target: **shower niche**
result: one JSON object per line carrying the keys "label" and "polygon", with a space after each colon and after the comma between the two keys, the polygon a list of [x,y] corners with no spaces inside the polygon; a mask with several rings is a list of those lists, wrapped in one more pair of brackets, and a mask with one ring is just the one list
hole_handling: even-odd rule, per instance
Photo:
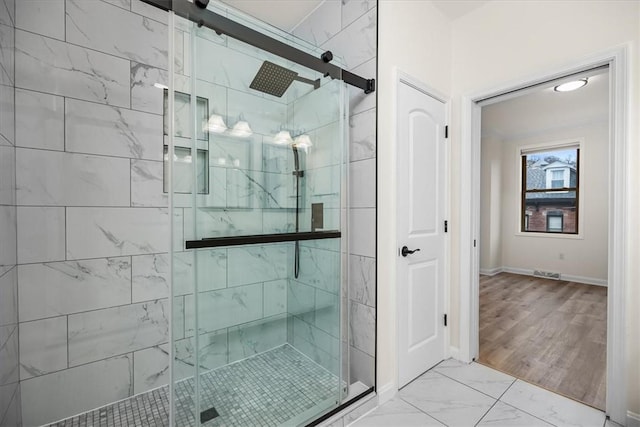
{"label": "shower niche", "polygon": [[[172,229],[172,378],[171,382],[172,426],[304,425],[342,405],[349,393],[347,318],[346,218],[348,99],[339,59],[332,59],[326,71],[306,67],[241,40],[266,36],[274,45],[293,48],[305,57],[321,58],[323,52],[265,24],[211,2],[205,10],[187,2],[175,1],[169,27],[174,32],[173,65],[169,87],[165,92],[165,184],[172,216],[183,224]],[[239,38],[230,33],[239,24],[243,29]]]}

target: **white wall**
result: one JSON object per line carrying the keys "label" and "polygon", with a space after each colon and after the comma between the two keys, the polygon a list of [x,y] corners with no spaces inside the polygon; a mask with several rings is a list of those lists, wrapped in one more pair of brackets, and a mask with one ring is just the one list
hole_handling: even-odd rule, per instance
{"label": "white wall", "polygon": [[394,67],[413,76],[446,95],[450,94],[451,56],[451,26],[446,17],[428,1],[379,0],[379,9],[378,136],[378,280],[377,387],[382,399],[389,397],[397,389],[395,264],[396,260],[396,207],[395,203],[396,189],[396,139],[393,122],[395,116]]}
{"label": "white wall", "polygon": [[[460,222],[461,184],[459,177],[463,153],[458,149],[461,138],[461,97],[491,90],[542,72],[547,73],[623,44],[628,45],[630,55],[629,76],[631,84],[629,95],[630,149],[627,156],[631,166],[627,184],[627,195],[629,202],[626,212],[628,219],[640,218],[640,195],[637,191],[637,184],[640,180],[640,169],[632,166],[640,162],[640,142],[637,121],[640,98],[638,66],[640,31],[640,3],[633,1],[600,1],[580,2],[578,8],[573,1],[544,2],[494,1],[453,22],[453,63],[452,172],[452,223]],[[640,303],[640,248],[637,243],[640,238],[640,231],[637,221],[629,220],[627,271],[625,271],[627,288],[627,353],[628,409],[636,414],[640,413],[640,335],[638,329],[640,313],[635,307]],[[461,254],[458,245],[460,229],[452,228],[452,282],[452,323],[459,327],[455,298],[463,284],[456,271]],[[452,330],[452,345],[458,345],[458,334]]]}
{"label": "white wall", "polygon": [[[480,271],[503,267],[529,271],[538,269],[580,278],[588,283],[607,284],[608,230],[608,125],[606,121],[559,130],[548,130],[532,136],[509,139],[501,142],[492,137],[482,138],[482,173]],[[583,140],[580,163],[581,170],[580,197],[584,199],[578,214],[581,225],[581,237],[540,234],[519,234],[520,204],[520,146],[568,140]],[[606,98],[599,101],[609,102]]]}

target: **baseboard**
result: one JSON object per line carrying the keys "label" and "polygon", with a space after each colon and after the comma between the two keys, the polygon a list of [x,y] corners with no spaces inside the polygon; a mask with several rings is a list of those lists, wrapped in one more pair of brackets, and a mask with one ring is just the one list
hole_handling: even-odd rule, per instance
{"label": "baseboard", "polygon": [[[607,281],[602,279],[571,275],[560,273],[560,280],[586,284],[607,287]],[[506,267],[502,267],[500,271],[509,273],[516,274],[532,276],[534,270],[520,268]]]}
{"label": "baseboard", "polygon": [[482,269],[482,267],[479,271],[481,275],[492,276],[493,276],[502,272],[503,272],[503,268],[501,267],[495,267],[497,268],[486,269]]}
{"label": "baseboard", "polygon": [[388,383],[382,386],[377,389],[378,399],[378,405],[382,405],[393,398],[397,392],[397,386],[393,383]]}
{"label": "baseboard", "polygon": [[627,420],[626,427],[640,427],[640,414],[637,414],[630,411],[627,411]]}

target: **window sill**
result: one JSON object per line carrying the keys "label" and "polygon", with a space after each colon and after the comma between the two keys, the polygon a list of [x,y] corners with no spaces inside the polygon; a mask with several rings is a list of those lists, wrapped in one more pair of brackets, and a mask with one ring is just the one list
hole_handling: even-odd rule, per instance
{"label": "window sill", "polygon": [[530,233],[524,232],[517,232],[514,234],[518,237],[522,237],[545,238],[559,239],[580,240],[584,240],[582,233],[574,234],[551,233],[537,232]]}

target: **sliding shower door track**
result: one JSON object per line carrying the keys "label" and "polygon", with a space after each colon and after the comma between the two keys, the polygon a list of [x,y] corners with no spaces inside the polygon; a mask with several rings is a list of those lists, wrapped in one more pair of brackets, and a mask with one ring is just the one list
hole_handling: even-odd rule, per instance
{"label": "sliding shower door track", "polygon": [[341,237],[341,232],[336,230],[329,231],[300,232],[237,236],[232,236],[209,238],[205,238],[198,240],[187,240],[185,243],[185,249],[197,249],[230,246],[276,243],[312,240],[334,239]]}
{"label": "sliding shower door track", "polygon": [[220,15],[205,8],[208,1],[201,1],[202,7],[186,0],[141,0],[146,3],[166,11],[172,11],[177,15],[197,24],[211,29],[221,35],[223,34],[314,70],[332,78],[341,80],[350,85],[360,88],[367,94],[374,92],[376,88],[375,79],[367,79],[346,70],[330,62],[334,55],[328,51],[317,57],[296,48],[236,22],[226,17]]}

